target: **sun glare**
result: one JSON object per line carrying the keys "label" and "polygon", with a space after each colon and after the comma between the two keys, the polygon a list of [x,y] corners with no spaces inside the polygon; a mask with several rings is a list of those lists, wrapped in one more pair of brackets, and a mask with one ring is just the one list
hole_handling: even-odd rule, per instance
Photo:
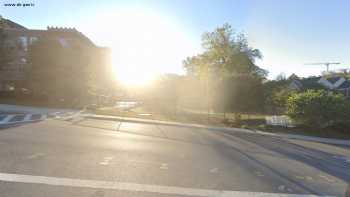
{"label": "sun glare", "polygon": [[[114,68],[114,72],[117,79],[122,84],[128,86],[142,86],[150,84],[159,74],[172,72],[177,73],[182,72],[181,64],[182,60],[189,54],[194,53],[188,46],[193,46],[188,36],[185,32],[185,28],[181,27],[176,21],[170,18],[165,15],[151,10],[134,8],[115,10],[110,13],[106,13],[100,17],[108,19],[109,28],[109,33],[101,35],[105,37],[109,37],[112,43],[107,43],[112,49],[112,60]],[[97,27],[101,27],[103,24],[96,24]]]}

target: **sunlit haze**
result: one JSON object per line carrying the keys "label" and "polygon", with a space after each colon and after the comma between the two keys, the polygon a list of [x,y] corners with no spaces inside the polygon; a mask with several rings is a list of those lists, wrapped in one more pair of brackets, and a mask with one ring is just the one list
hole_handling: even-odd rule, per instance
{"label": "sunlit haze", "polygon": [[261,50],[264,58],[256,63],[269,71],[269,78],[273,78],[283,71],[287,75],[295,73],[301,76],[318,75],[324,70],[324,66],[305,66],[304,63],[334,61],[341,62],[341,65],[334,66],[330,69],[349,68],[350,64],[348,53],[349,34],[350,30],[349,25],[343,23],[345,19],[350,17],[348,12],[349,2],[344,0],[320,2],[316,0],[304,1],[253,1],[224,0],[219,3],[215,1],[113,1],[70,1],[66,0],[58,1],[47,1],[37,0],[34,7],[20,9],[0,7],[0,13],[4,17],[17,22],[31,29],[44,29],[49,26],[75,27],[98,45],[110,47],[113,51],[113,60],[116,76],[122,83],[130,85],[143,84],[150,81],[159,73],[183,73],[182,60],[189,56],[197,54],[200,49],[201,34],[206,31],[210,31],[226,22],[231,24],[237,31],[245,32],[251,45]]}
{"label": "sunlit haze", "polygon": [[[116,9],[115,10],[101,14],[91,21],[94,28],[103,30],[103,32],[96,32],[102,34],[109,39],[108,44],[112,50],[112,59],[115,75],[118,81],[127,86],[140,86],[149,84],[153,80],[160,74],[172,72],[175,73],[183,73],[181,66],[182,61],[187,55],[193,53],[195,45],[186,32],[186,28],[182,26],[174,19],[162,13],[153,11],[149,9],[136,7]],[[106,32],[104,31],[103,27],[110,25],[112,20],[113,27]]]}

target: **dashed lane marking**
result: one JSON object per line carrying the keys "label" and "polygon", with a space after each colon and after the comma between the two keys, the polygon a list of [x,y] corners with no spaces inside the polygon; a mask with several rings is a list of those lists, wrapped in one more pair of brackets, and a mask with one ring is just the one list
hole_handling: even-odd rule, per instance
{"label": "dashed lane marking", "polygon": [[98,164],[102,165],[109,165],[110,161],[114,158],[111,156],[109,157],[104,157],[104,160]]}
{"label": "dashed lane marking", "polygon": [[259,171],[256,171],[254,172],[257,176],[262,177],[265,175],[263,173]]}
{"label": "dashed lane marking", "polygon": [[273,197],[316,197],[315,195],[287,194],[270,193],[256,192],[232,191],[224,190],[216,190],[202,189],[181,187],[156,185],[142,184],[123,182],[106,181],[94,180],[78,179],[64,178],[41,176],[25,175],[20,174],[0,173],[0,181],[9,182],[22,183],[41,184],[55,186],[61,186],[78,187],[100,189],[123,190],[128,191],[147,192],[165,194],[169,194],[191,196],[214,197],[264,197],[268,196]]}
{"label": "dashed lane marking", "polygon": [[160,167],[160,169],[167,170],[168,168],[168,164],[164,163],[162,163]]}
{"label": "dashed lane marking", "polygon": [[327,181],[332,183],[336,182],[336,180],[331,178],[331,177],[324,175],[320,174],[319,177],[320,177]]}
{"label": "dashed lane marking", "polygon": [[31,155],[30,155],[26,158],[29,159],[33,159],[37,158],[42,157],[46,154],[42,153],[36,153]]}

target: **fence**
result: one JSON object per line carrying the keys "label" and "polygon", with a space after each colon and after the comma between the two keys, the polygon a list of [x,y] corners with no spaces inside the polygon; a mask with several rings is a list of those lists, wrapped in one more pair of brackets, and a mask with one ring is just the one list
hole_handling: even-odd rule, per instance
{"label": "fence", "polygon": [[292,120],[287,116],[281,115],[283,116],[266,116],[265,118],[267,126],[268,125],[280,126],[287,127],[295,127],[295,125],[294,125]]}

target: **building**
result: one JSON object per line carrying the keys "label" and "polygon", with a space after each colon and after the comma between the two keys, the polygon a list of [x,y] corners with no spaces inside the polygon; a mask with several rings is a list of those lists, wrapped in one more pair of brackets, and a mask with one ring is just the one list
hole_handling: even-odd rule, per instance
{"label": "building", "polygon": [[300,79],[293,79],[289,86],[290,89],[300,91],[310,89],[325,89],[342,93],[343,94],[348,98],[350,98],[350,80],[340,76],[323,76],[321,77],[312,77]]}
{"label": "building", "polygon": [[96,57],[95,64],[103,64],[106,66],[110,61],[110,51],[108,48],[96,46],[92,41],[83,34],[74,28],[49,27],[45,30],[41,30],[29,29],[25,27],[7,19],[0,19],[2,22],[2,28],[5,35],[6,41],[7,44],[15,49],[15,57],[13,61],[6,65],[0,65],[0,91],[12,91],[21,87],[27,77],[27,74],[30,69],[30,65],[28,63],[28,50],[31,45],[40,39],[45,36],[56,40],[64,47],[76,46],[85,47],[91,49]]}

